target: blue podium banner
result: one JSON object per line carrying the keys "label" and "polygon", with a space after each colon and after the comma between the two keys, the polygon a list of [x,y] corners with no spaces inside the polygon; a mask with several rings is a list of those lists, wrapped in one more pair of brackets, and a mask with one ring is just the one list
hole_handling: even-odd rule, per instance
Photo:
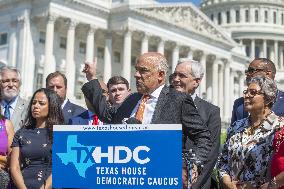
{"label": "blue podium banner", "polygon": [[107,125],[93,126],[71,125],[58,125],[54,126],[52,160],[52,176],[54,188],[87,188],[102,189],[131,188],[179,189],[182,188],[182,181],[181,177],[182,169],[182,159],[181,155],[182,149],[182,126],[173,124],[169,125],[156,124],[150,125]]}

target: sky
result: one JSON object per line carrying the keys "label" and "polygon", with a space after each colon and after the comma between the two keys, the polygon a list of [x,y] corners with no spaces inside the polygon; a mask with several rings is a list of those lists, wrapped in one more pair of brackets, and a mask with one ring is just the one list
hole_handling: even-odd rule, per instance
{"label": "sky", "polygon": [[160,2],[192,2],[196,5],[199,6],[199,5],[201,1],[202,0],[157,0]]}

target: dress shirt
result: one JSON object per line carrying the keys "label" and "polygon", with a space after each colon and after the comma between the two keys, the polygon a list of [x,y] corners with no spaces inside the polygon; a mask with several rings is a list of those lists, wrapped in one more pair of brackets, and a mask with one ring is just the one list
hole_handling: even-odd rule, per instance
{"label": "dress shirt", "polygon": [[[146,102],[144,111],[142,124],[150,124],[153,116],[158,99],[159,96],[164,86],[165,85],[163,85],[159,87],[154,91],[150,94],[149,93],[150,97]],[[135,117],[135,115],[138,109],[142,99],[142,97],[138,102],[134,109],[133,110],[130,117]]]}
{"label": "dress shirt", "polygon": [[6,100],[2,100],[1,105],[1,112],[3,116],[4,114],[5,109],[4,107],[8,104],[10,105],[10,109],[9,107],[10,113],[10,120],[15,110],[16,106],[19,96],[18,96],[16,97],[9,102],[5,101]]}
{"label": "dress shirt", "polygon": [[66,104],[68,100],[67,97],[63,102],[61,106],[61,109],[63,109]]}

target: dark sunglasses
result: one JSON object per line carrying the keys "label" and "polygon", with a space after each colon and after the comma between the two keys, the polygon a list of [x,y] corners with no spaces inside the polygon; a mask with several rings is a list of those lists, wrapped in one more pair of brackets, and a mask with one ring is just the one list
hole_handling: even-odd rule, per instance
{"label": "dark sunglasses", "polygon": [[265,94],[262,92],[257,90],[251,89],[247,90],[245,90],[244,89],[243,94],[247,95],[245,94],[249,94],[250,97],[253,97],[257,95],[258,94]]}
{"label": "dark sunglasses", "polygon": [[263,71],[268,71],[266,69],[256,68],[249,67],[246,71],[245,69],[245,74],[252,74]]}

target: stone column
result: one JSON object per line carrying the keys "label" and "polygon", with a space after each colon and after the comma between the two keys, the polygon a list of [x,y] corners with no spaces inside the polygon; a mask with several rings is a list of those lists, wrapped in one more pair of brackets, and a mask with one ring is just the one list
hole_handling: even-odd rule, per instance
{"label": "stone column", "polygon": [[123,57],[122,72],[122,76],[127,79],[130,84],[131,72],[131,49],[132,33],[131,31],[127,29],[124,35],[124,44]]}
{"label": "stone column", "polygon": [[179,46],[176,44],[172,52],[172,73],[173,73],[177,64],[179,57]]}
{"label": "stone column", "polygon": [[278,46],[278,42],[276,39],[274,42],[274,62],[276,66],[277,70],[278,69],[280,64],[279,63],[279,58],[278,49],[279,51]]}
{"label": "stone column", "polygon": [[231,18],[230,19],[232,24],[235,24],[236,22],[236,10],[232,8],[230,10],[230,16]]}
{"label": "stone column", "polygon": [[213,62],[212,69],[212,83],[213,95],[212,102],[214,105],[218,106],[218,86],[219,88],[218,83],[218,59],[217,59]]}
{"label": "stone column", "polygon": [[187,54],[187,58],[192,59],[193,59],[193,51],[194,51],[191,47],[191,50],[190,48]]}
{"label": "stone column", "polygon": [[225,101],[224,106],[224,117],[225,121],[229,121],[230,117],[231,117],[230,106],[230,90],[232,90],[230,86],[230,63],[228,62],[226,62],[224,66],[224,103]]}
{"label": "stone column", "polygon": [[235,81],[234,83],[236,75],[236,74],[234,70],[232,68],[231,71],[230,78],[229,80],[231,89],[230,87],[230,98],[228,102],[230,103],[230,108],[231,108],[233,103],[235,99]]}
{"label": "stone column", "polygon": [[200,84],[200,92],[202,96],[202,93],[206,93],[207,87],[206,88],[207,83],[206,80],[207,82],[206,69],[206,63],[207,55],[204,51],[200,59],[200,62],[204,70],[204,75]]}
{"label": "stone column", "polygon": [[224,70],[223,61],[219,61],[218,79],[218,90],[219,88],[218,95],[218,104],[220,108],[220,112],[222,116],[223,115],[223,111],[224,97]]}
{"label": "stone column", "polygon": [[17,55],[17,42],[18,44],[17,37],[17,32],[15,27],[14,29],[14,25],[13,27],[11,23],[11,30],[10,34],[11,32],[9,39],[9,52],[8,65],[14,67],[16,67]]}
{"label": "stone column", "polygon": [[227,22],[226,11],[222,11],[221,14],[221,21],[222,19],[221,25],[227,24]]}
{"label": "stone column", "polygon": [[90,26],[87,36],[86,51],[86,61],[89,62],[93,62],[94,60],[94,45],[95,47],[94,41],[94,37],[96,28],[94,26]]}
{"label": "stone column", "polygon": [[161,37],[159,42],[157,51],[162,54],[164,54],[164,47],[165,43],[164,38],[163,40]]}
{"label": "stone column", "polygon": [[240,23],[244,23],[245,21],[245,10],[242,6],[240,9]]}
{"label": "stone column", "polygon": [[68,81],[67,94],[68,98],[74,98],[75,84],[76,69],[76,65],[74,59],[74,53],[75,35],[75,30],[77,23],[76,21],[70,20],[68,24],[67,39],[66,58],[66,76]]}
{"label": "stone column", "polygon": [[255,39],[251,39],[251,47],[250,51],[251,49],[250,56],[252,60],[255,59]]}
{"label": "stone column", "polygon": [[267,43],[266,39],[263,39],[263,58],[267,58]]}
{"label": "stone column", "polygon": [[141,44],[141,54],[143,54],[147,52],[148,52],[148,35],[145,33],[144,33]]}
{"label": "stone column", "polygon": [[45,79],[48,75],[56,70],[56,63],[53,56],[53,51],[54,33],[54,27],[55,21],[57,17],[54,15],[49,15],[47,19],[46,31],[45,44],[45,58],[43,72],[43,87],[45,87],[46,86],[45,81]]}
{"label": "stone column", "polygon": [[112,63],[112,34],[111,32],[107,32],[105,41],[104,56],[104,74],[103,79],[106,84],[108,80],[109,80],[111,76],[112,70],[111,61]]}

